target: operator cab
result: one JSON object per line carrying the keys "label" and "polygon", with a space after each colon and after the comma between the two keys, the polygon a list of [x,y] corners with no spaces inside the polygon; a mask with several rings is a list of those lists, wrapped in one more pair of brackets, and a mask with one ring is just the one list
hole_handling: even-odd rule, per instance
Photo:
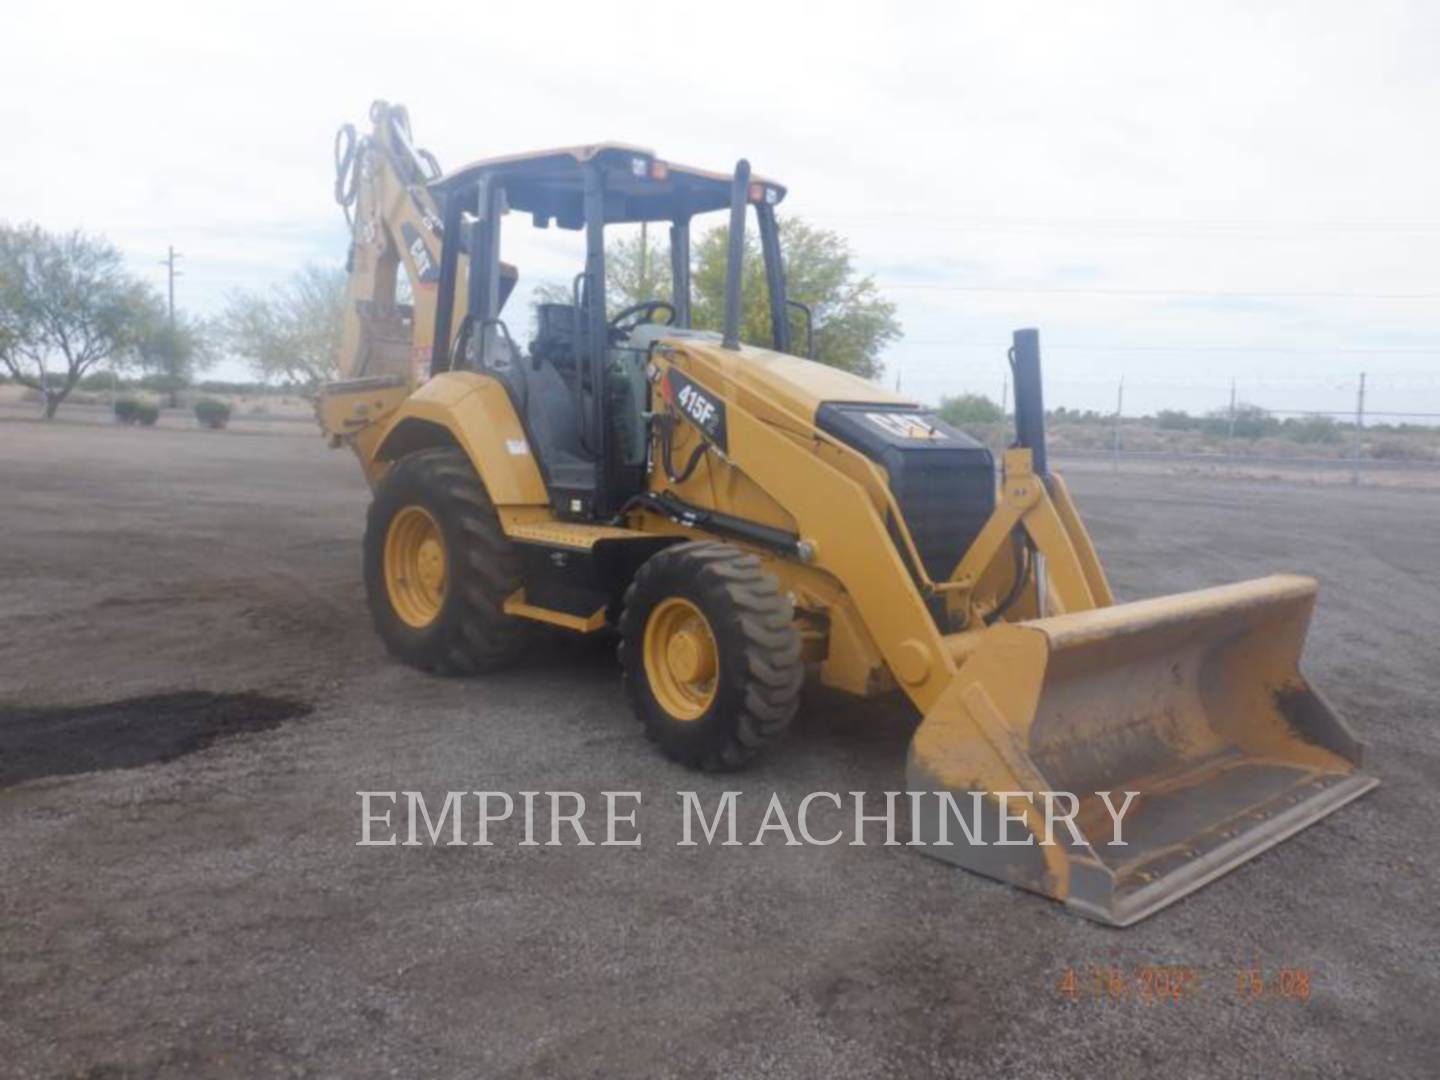
{"label": "operator cab", "polygon": [[[466,166],[429,184],[445,214],[431,374],[459,368],[492,374],[508,388],[559,515],[586,520],[610,520],[643,488],[649,448],[647,362],[653,345],[666,337],[705,336],[721,342],[721,334],[691,329],[690,224],[694,216],[729,210],[734,234],[743,241],[745,208],[755,206],[770,300],[773,347],[791,350],[787,302],[775,209],[786,193],[781,185],[752,176],[743,161],[732,176],[670,164],[635,146],[603,144],[487,160]],[[519,349],[501,312],[509,293],[500,256],[502,221],[519,213],[529,214],[533,226],[585,231],[585,267],[573,280],[569,301],[537,304],[537,330],[526,354]],[[671,300],[648,299],[613,313],[606,311],[605,227],[643,223],[663,223],[669,228]],[[731,242],[724,344],[738,348],[741,243]],[[458,252],[469,253],[468,297],[456,305]],[[457,306],[465,313],[452,347],[451,321]]]}

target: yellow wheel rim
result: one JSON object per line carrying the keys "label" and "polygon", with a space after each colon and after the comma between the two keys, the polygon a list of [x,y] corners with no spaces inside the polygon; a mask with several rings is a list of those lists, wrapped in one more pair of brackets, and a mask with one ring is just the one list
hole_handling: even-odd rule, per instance
{"label": "yellow wheel rim", "polygon": [[700,718],[714,701],[718,680],[718,649],[709,623],[696,605],[684,598],[670,597],[653,608],[645,627],[643,653],[646,675],[655,699],[667,713],[678,720],[691,721]]}
{"label": "yellow wheel rim", "polygon": [[429,511],[417,504],[404,508],[392,518],[386,533],[384,549],[384,576],[391,606],[404,623],[418,629],[430,625],[438,616],[444,601],[448,578],[446,549],[438,522]]}

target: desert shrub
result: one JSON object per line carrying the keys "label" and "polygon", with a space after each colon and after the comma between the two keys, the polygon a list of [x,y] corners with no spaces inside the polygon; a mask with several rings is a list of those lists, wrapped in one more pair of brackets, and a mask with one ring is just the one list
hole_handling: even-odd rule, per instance
{"label": "desert shrub", "polygon": [[206,393],[215,394],[225,394],[234,396],[250,394],[262,394],[275,392],[273,388],[263,383],[251,382],[241,382],[218,380],[205,380],[196,384],[196,389]]}
{"label": "desert shrub", "polygon": [[1430,448],[1409,439],[1394,437],[1378,439],[1369,449],[1370,456],[1380,459],[1395,460],[1434,460],[1435,454]]}
{"label": "desert shrub", "polygon": [[1173,431],[1185,431],[1200,428],[1202,423],[1200,418],[1191,416],[1183,410],[1162,409],[1156,415],[1156,424],[1159,429]]}
{"label": "desert shrub", "polygon": [[227,403],[213,398],[202,398],[195,403],[194,410],[198,422],[205,427],[218,430],[225,427],[231,415],[231,408]]}
{"label": "desert shrub", "polygon": [[117,421],[126,425],[154,426],[159,417],[158,407],[144,400],[128,397],[115,400],[114,410]]}
{"label": "desert shrub", "polygon": [[1005,416],[1001,407],[983,394],[966,393],[958,396],[942,398],[938,411],[942,420],[961,428],[981,424],[1003,422]]}
{"label": "desert shrub", "polygon": [[1097,425],[1106,425],[1113,424],[1114,418],[1114,413],[1104,413],[1091,409],[1084,410],[1067,408],[1063,406],[1047,410],[1047,419],[1058,424]]}
{"label": "desert shrub", "polygon": [[[1258,406],[1241,403],[1235,407],[1233,419],[1233,433],[1238,438],[1255,439],[1280,432],[1281,422],[1266,410]],[[1232,422],[1230,409],[1222,408],[1209,412],[1204,421],[1204,430],[1213,436],[1224,437],[1229,434]]]}
{"label": "desert shrub", "polygon": [[1343,433],[1340,426],[1334,418],[1326,415],[1312,414],[1301,417],[1288,419],[1283,423],[1282,433],[1285,437],[1301,443],[1310,444],[1334,444],[1342,441]]}

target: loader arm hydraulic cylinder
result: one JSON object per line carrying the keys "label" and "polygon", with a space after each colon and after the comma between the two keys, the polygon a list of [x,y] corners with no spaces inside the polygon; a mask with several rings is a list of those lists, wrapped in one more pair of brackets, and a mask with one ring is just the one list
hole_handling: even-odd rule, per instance
{"label": "loader arm hydraulic cylinder", "polygon": [[1013,332],[1013,342],[1010,354],[1015,390],[1016,427],[1017,445],[1030,449],[1033,472],[1043,477],[1048,473],[1043,396],[1038,329],[1021,329]]}
{"label": "loader arm hydraulic cylinder", "polygon": [[743,159],[736,164],[732,186],[725,285],[723,344],[726,349],[738,350],[741,318],[743,260],[744,254],[745,213],[749,195],[750,163]]}

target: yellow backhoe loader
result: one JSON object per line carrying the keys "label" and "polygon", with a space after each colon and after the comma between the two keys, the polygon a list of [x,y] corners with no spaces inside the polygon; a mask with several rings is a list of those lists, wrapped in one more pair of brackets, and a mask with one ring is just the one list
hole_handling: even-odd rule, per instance
{"label": "yellow backhoe loader", "polygon": [[[484,160],[447,173],[413,144],[406,110],[377,101],[365,136],[346,126],[337,140],[337,195],[353,227],[340,380],[325,388],[317,410],[325,433],[356,452],[374,493],[364,544],[364,575],[376,630],[394,656],[428,672],[473,673],[500,667],[525,649],[538,625],[584,633],[618,630],[625,689],[645,732],[673,760],[698,769],[733,769],[782,736],[796,711],[807,669],[822,684],[865,697],[900,689],[923,715],[909,753],[906,789],[941,808],[912,820],[918,850],[1066,902],[1087,917],[1122,926],[1150,914],[1369,790],[1358,739],[1297,671],[1317,586],[1288,574],[1125,604],[1116,601],[1065,484],[1046,461],[1038,334],[1015,333],[1016,441],[1000,458],[920,404],[810,359],[811,312],[787,296],[778,207],[787,191],[741,162],[728,174],[681,166],[634,145],[598,144]],[[500,259],[502,226],[524,220],[583,235],[585,257],[566,302],[537,305],[535,337],[521,350],[503,313],[517,273]],[[606,228],[637,223],[669,227],[670,298],[607,309]],[[708,213],[729,225],[723,330],[691,328],[691,222]],[[744,230],[753,211],[768,296],[769,347],[740,342]],[[974,840],[955,825],[971,806],[980,811]],[[1111,833],[1123,807],[1123,846]]]}

